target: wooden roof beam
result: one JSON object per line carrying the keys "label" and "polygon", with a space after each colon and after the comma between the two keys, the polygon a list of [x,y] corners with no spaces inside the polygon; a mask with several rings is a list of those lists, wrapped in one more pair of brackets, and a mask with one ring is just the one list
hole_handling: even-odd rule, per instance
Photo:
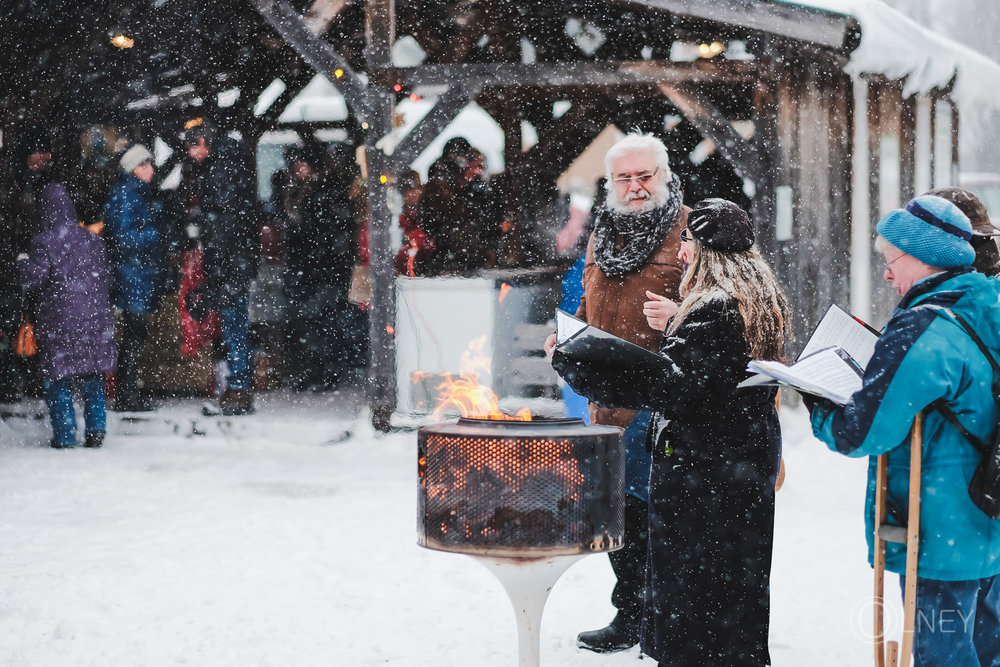
{"label": "wooden roof beam", "polygon": [[717,23],[817,44],[838,51],[850,52],[856,47],[860,38],[860,26],[853,16],[808,7],[776,3],[769,0],[604,0],[610,4],[644,10],[657,10],[670,13],[675,16]]}
{"label": "wooden roof beam", "polygon": [[[318,73],[322,74],[335,85],[349,106],[362,121],[369,115],[366,100],[366,85],[361,81],[345,59],[327,42],[309,30],[304,19],[287,0],[248,0],[251,4],[292,48]],[[337,70],[343,71],[341,78],[334,75]]]}
{"label": "wooden roof beam", "polygon": [[415,160],[460,112],[475,98],[479,91],[477,87],[454,86],[441,95],[435,105],[407,134],[395,149],[391,159],[401,170]]}
{"label": "wooden roof beam", "polygon": [[608,86],[635,84],[684,83],[714,83],[753,82],[757,77],[754,63],[734,62],[706,62],[674,64],[655,61],[601,62],[578,61],[572,62],[523,64],[511,63],[424,65],[414,68],[390,68],[372,71],[371,77],[389,86],[399,82],[406,90],[422,86],[451,86],[457,83],[485,88],[496,86]]}
{"label": "wooden roof beam", "polygon": [[707,99],[701,98],[690,88],[681,84],[660,84],[660,89],[669,100],[700,133],[714,142],[718,150],[743,177],[755,178],[763,162],[755,145],[742,137],[719,109]]}

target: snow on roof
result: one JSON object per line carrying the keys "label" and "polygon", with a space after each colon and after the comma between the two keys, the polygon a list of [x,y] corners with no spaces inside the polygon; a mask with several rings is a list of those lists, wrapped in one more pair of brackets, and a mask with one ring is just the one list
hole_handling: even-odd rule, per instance
{"label": "snow on roof", "polygon": [[777,0],[786,4],[802,5],[853,16],[860,22],[862,34],[860,46],[852,53],[846,72],[854,76],[865,74],[881,74],[891,79],[904,79],[904,96],[927,92],[935,88],[945,86],[957,75],[952,97],[962,108],[978,103],[1000,107],[1000,65],[978,52],[922,26],[879,0]]}

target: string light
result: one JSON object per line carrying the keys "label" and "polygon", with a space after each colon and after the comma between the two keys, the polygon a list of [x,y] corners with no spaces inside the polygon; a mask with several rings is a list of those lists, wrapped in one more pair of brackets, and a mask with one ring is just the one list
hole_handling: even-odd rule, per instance
{"label": "string light", "polygon": [[344,70],[339,68],[338,68],[334,70],[334,76],[339,79],[340,77],[341,79],[344,75]]}

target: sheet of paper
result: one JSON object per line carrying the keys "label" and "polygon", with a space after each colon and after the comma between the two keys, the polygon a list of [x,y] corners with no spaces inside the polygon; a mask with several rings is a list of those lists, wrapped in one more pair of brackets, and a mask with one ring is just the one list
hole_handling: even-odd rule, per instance
{"label": "sheet of paper", "polygon": [[748,378],[737,385],[737,388],[749,388],[751,387],[773,385],[775,383],[775,379],[768,375],[760,373]]}
{"label": "sheet of paper", "polygon": [[571,338],[580,331],[588,326],[587,323],[561,310],[556,309],[556,315],[557,337],[557,344],[561,344]]}
{"label": "sheet of paper", "polygon": [[831,305],[811,336],[798,359],[802,359],[822,349],[837,346],[846,351],[864,370],[872,356],[878,336],[841,309],[835,305]]}
{"label": "sheet of paper", "polygon": [[862,388],[862,379],[846,360],[840,357],[836,348],[828,348],[804,358],[789,367],[779,362],[767,361],[752,361],[748,366],[748,371],[761,372],[813,394],[827,398],[841,405],[846,404],[851,395]]}

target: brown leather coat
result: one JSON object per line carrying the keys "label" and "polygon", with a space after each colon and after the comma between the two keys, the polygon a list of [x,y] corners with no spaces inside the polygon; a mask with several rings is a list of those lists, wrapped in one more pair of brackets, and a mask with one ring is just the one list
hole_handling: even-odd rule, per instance
{"label": "brown leather coat", "polygon": [[[680,231],[685,227],[690,208],[684,206],[666,238],[647,263],[638,271],[619,278],[610,278],[597,265],[594,258],[593,236],[588,244],[583,277],[584,295],[576,316],[592,325],[653,351],[659,350],[662,333],[650,328],[643,313],[643,304],[647,299],[645,292],[647,290],[679,302],[678,291],[683,269],[677,257],[680,244]],[[590,404],[591,422],[625,428],[635,416],[636,411],[619,408],[606,409]]]}

